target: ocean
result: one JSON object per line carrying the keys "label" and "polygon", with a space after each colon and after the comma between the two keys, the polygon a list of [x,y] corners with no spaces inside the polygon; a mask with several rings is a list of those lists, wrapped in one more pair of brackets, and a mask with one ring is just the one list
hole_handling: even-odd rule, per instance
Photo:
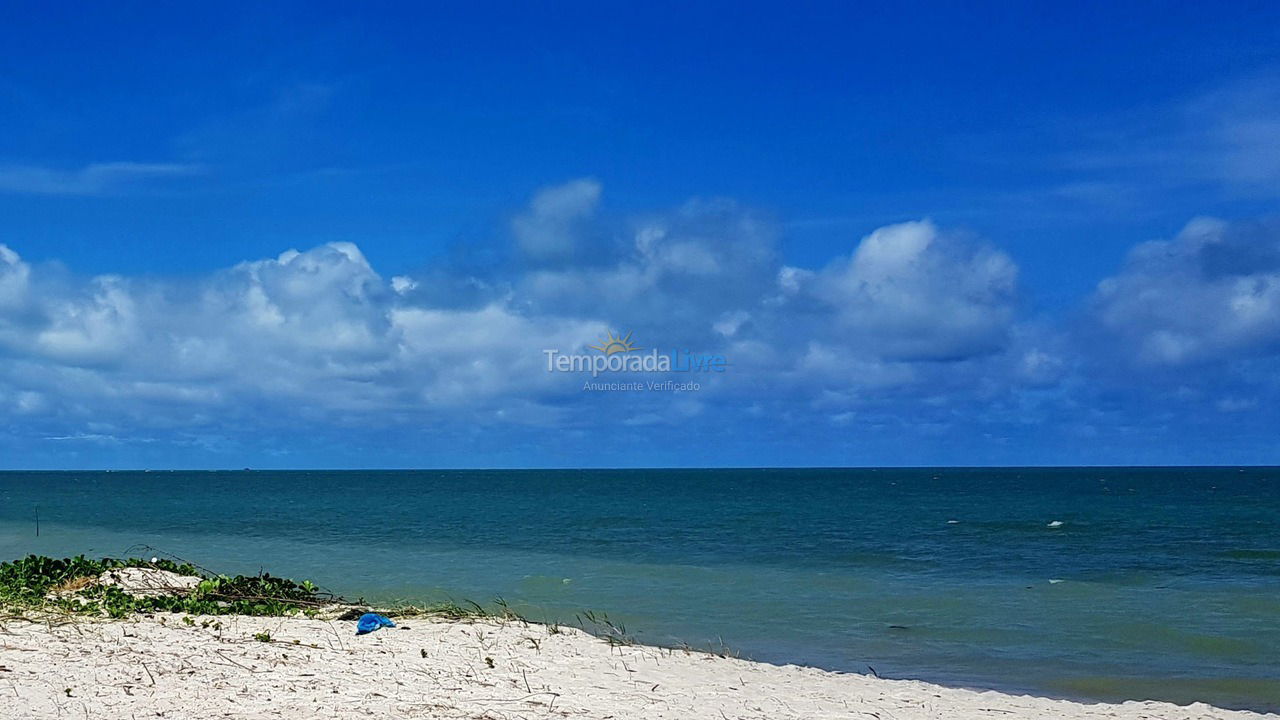
{"label": "ocean", "polygon": [[605,612],[639,642],[724,649],[755,660],[926,680],[950,685],[1102,701],[1148,698],[1280,711],[1280,468],[935,468],[919,469],[560,470],[489,471],[0,472],[0,560],[28,554],[114,556],[166,553],[223,573],[270,573],[309,580],[340,594],[376,601],[492,600],[499,597],[531,619],[576,624],[583,611]]}

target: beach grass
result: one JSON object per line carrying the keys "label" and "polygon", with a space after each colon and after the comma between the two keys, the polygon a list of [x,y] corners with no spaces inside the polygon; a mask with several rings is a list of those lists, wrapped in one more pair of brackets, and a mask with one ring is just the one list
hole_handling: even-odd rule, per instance
{"label": "beach grass", "polygon": [[[307,580],[297,581],[264,573],[252,576],[219,574],[189,562],[163,558],[91,559],[81,555],[67,559],[32,555],[0,564],[0,620],[37,620],[47,623],[63,623],[96,618],[111,620],[162,613],[183,614],[185,623],[192,624],[192,617],[207,616],[200,623],[205,627],[217,624],[213,616],[296,617],[325,620],[353,621],[370,611],[401,620],[420,619],[467,623],[489,623],[502,627],[512,624],[525,628],[534,626],[551,637],[563,633],[559,620],[532,621],[499,596],[487,606],[471,600],[446,600],[438,602],[403,601],[371,604],[338,596]],[[634,646],[638,643],[623,623],[600,611],[582,610],[568,623],[615,648]],[[737,654],[683,645],[671,649],[729,657]],[[130,587],[126,575],[133,570],[148,574],[143,587]],[[270,634],[255,639],[270,643]]]}

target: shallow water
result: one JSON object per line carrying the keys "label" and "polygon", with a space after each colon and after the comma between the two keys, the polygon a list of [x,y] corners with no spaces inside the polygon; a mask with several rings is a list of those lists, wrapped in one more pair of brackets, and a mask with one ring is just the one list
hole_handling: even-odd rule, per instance
{"label": "shallow water", "polygon": [[0,473],[0,557],[45,554],[119,555],[145,544],[222,572],[257,572],[309,578],[337,592],[372,599],[504,599],[534,618],[572,622],[579,610],[604,610],[642,642],[727,647],[754,659],[917,678],[952,684],[1102,700],[1150,698],[1280,711],[1280,468],[1080,469],[708,470]]}

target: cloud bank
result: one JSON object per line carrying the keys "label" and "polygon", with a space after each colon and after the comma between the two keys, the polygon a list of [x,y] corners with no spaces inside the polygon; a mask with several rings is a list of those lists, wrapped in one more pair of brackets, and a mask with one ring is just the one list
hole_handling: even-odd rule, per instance
{"label": "cloud bank", "polygon": [[[621,218],[602,211],[602,185],[587,178],[541,190],[511,222],[508,261],[482,273],[430,268],[384,279],[353,242],[334,242],[246,262],[194,279],[75,275],[22,260],[19,242],[0,246],[0,408],[11,449],[38,443],[158,443],[230,458],[249,449],[292,452],[284,438],[301,428],[350,446],[401,435],[400,457],[432,465],[431,448],[492,448],[504,438],[539,464],[583,465],[585,449],[631,437],[675,444],[696,436],[714,458],[716,442],[749,444],[762,433],[798,444],[779,461],[799,465],[815,447],[823,459],[857,463],[879,438],[984,438],[997,446],[1053,428],[1067,442],[1141,425],[1180,426],[1179,412],[1252,412],[1277,392],[1266,371],[1280,345],[1280,228],[1273,224],[1194,219],[1176,238],[1137,245],[1123,268],[1101,281],[1074,321],[1032,315],[1014,258],[976,236],[920,219],[873,229],[821,267],[791,267],[780,257],[777,226],[761,214],[728,200],[694,200],[668,211]],[[547,372],[544,348],[580,353],[610,332],[633,332],[640,345],[723,354],[731,366],[690,393],[645,393],[606,400],[582,389],[582,378]]]}

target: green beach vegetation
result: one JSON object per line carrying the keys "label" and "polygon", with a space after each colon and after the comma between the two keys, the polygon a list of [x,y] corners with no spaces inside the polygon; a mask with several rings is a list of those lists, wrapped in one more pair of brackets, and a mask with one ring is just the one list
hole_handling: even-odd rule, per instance
{"label": "green beach vegetation", "polygon": [[[467,622],[484,621],[541,626],[551,636],[562,632],[560,623],[530,621],[499,596],[489,608],[472,601],[449,601],[426,604],[404,602],[377,606],[344,599],[306,580],[297,581],[264,573],[250,576],[217,574],[190,563],[162,558],[91,559],[82,555],[66,559],[30,555],[22,559],[0,563],[0,619],[64,622],[93,619],[116,620],[157,613],[181,614],[184,625],[197,625],[193,617],[206,616],[198,623],[203,627],[222,627],[216,616],[305,617],[326,620],[354,620],[369,611],[403,620],[414,618]],[[585,611],[575,616],[576,626],[613,646],[629,646],[636,642],[623,625],[602,612]],[[259,642],[274,642],[270,633],[263,631],[252,636]],[[711,653],[727,657],[732,654],[723,650]],[[684,644],[680,647],[687,652],[695,649]]]}
{"label": "green beach vegetation", "polygon": [[[500,597],[494,600],[491,609],[472,601],[447,601],[428,604],[398,603],[375,607],[360,600],[351,601],[326,591],[308,580],[297,581],[264,573],[250,576],[217,574],[189,563],[161,558],[91,559],[82,555],[67,559],[30,555],[22,559],[0,563],[0,616],[19,617],[48,616],[124,618],[131,615],[163,612],[193,615],[303,616],[330,619],[353,619],[363,612],[373,611],[399,618],[435,618],[459,621],[487,619],[528,623]],[[148,582],[130,587],[131,571],[135,580],[139,571]],[[553,631],[558,631],[556,624],[547,626]]]}
{"label": "green beach vegetation", "polygon": [[[337,603],[337,599],[308,581],[299,582],[266,574],[226,576],[208,573],[192,565],[164,559],[91,559],[81,556],[60,559],[31,555],[16,561],[0,563],[0,606],[9,614],[24,614],[43,611],[79,615],[99,615],[118,619],[134,613],[169,612],[196,615],[239,615],[280,616],[312,613]],[[132,568],[148,571],[161,581],[139,592],[110,582],[111,576]],[[193,579],[190,583],[163,585],[163,578]]]}

